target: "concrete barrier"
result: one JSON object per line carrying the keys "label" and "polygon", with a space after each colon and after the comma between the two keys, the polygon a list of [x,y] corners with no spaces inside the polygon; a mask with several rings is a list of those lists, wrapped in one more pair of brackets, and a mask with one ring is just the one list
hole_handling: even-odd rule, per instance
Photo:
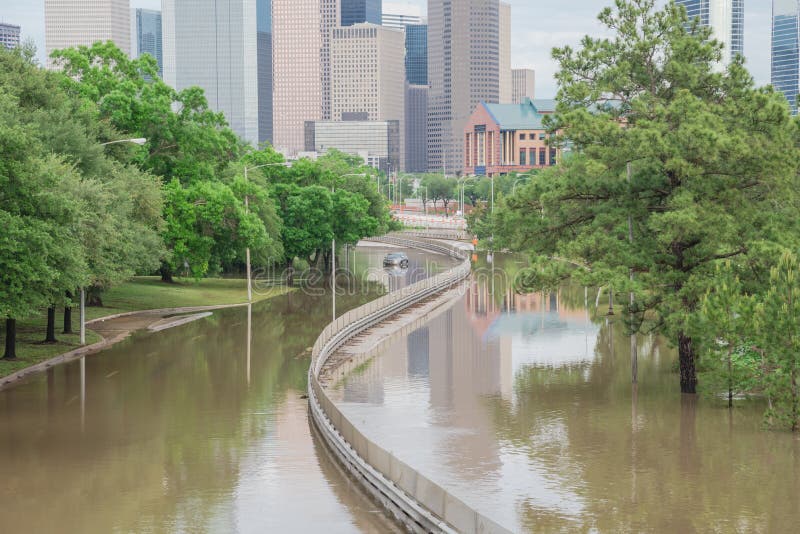
{"label": "concrete barrier", "polygon": [[329,448],[350,474],[396,518],[413,532],[452,532],[506,534],[511,532],[484,516],[366,437],[331,401],[319,379],[327,360],[338,348],[363,331],[431,296],[446,290],[463,281],[471,273],[471,265],[464,250],[458,247],[406,236],[391,235],[370,240],[447,255],[460,261],[459,265],[434,277],[428,278],[350,311],[325,328],[313,346],[312,361],[309,371],[309,408],[312,420]]}

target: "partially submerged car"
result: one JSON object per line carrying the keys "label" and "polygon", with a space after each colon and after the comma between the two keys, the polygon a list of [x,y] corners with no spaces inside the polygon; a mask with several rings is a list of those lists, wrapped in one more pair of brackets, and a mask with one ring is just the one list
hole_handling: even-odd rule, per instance
{"label": "partially submerged car", "polygon": [[390,253],[386,255],[383,261],[384,267],[396,267],[407,268],[409,265],[409,259],[406,254],[401,252],[395,253]]}

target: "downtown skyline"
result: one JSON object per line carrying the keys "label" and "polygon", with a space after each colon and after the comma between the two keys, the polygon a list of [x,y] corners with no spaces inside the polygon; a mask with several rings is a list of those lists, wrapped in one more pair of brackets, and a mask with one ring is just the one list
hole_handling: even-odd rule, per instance
{"label": "downtown skyline", "polygon": [[[599,4],[611,5],[611,0],[604,0],[600,3],[595,0],[568,0],[564,2],[532,6],[528,0],[507,0],[512,6],[512,67],[517,68],[532,68],[536,70],[536,93],[541,98],[554,97],[557,87],[553,76],[558,67],[549,56],[553,47],[568,44],[575,46],[585,34],[598,35],[600,27],[596,20]],[[770,83],[770,62],[771,2],[750,2],[745,2],[744,50],[748,68],[760,86]],[[22,26],[22,40],[33,39],[37,47],[40,61],[44,64],[44,0],[11,0],[13,5],[0,9],[0,21]],[[161,9],[161,0],[130,0],[130,8]],[[426,0],[410,0],[409,4],[420,6],[425,11]]]}

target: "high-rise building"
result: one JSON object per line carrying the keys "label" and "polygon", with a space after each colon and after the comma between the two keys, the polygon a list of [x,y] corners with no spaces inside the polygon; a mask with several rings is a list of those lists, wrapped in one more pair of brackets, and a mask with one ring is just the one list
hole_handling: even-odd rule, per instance
{"label": "high-rise building", "polygon": [[21,30],[20,26],[0,22],[0,45],[8,49],[13,49],[19,46],[20,42],[20,36]]}
{"label": "high-rise building", "polygon": [[406,107],[404,132],[405,166],[405,171],[417,173],[427,172],[427,126],[428,104],[428,85],[407,85],[405,107]]}
{"label": "high-rise building", "polygon": [[427,24],[410,24],[405,26],[405,43],[406,55],[405,62],[406,78],[409,84],[414,85],[428,85],[428,28]]}
{"label": "high-rise building", "polygon": [[327,119],[331,117],[330,84],[331,60],[330,55],[330,36],[333,28],[339,26],[340,15],[339,0],[272,0],[273,56],[273,145],[290,157],[304,150],[304,128],[306,122]]}
{"label": "high-rise building", "polygon": [[341,4],[341,26],[349,26],[361,23],[371,23],[380,25],[382,18],[382,0],[340,0]]}
{"label": "high-rise building", "polygon": [[773,0],[772,27],[771,74],[771,82],[775,89],[783,93],[789,102],[793,114],[797,114],[797,98],[800,91],[800,0]]}
{"label": "high-rise building", "polygon": [[533,100],[535,97],[535,71],[532,69],[512,69],[512,104],[522,104],[525,98]]}
{"label": "high-rise building", "polygon": [[243,139],[253,144],[258,143],[258,109],[256,0],[162,0],[162,12],[164,75],[165,82],[178,90],[197,85],[203,89],[211,108],[224,114],[231,128]]}
{"label": "high-rise building", "polygon": [[84,45],[90,45],[99,41],[112,41],[129,56],[131,50],[130,21],[130,8],[128,0],[45,0],[45,44],[48,66],[52,67],[51,53],[55,50]]}
{"label": "high-rise building", "polygon": [[149,54],[156,59],[158,66],[159,76],[163,77],[162,32],[162,20],[160,11],[137,8],[131,11],[131,57],[137,58],[145,54]]}
{"label": "high-rise building", "polygon": [[[404,35],[403,31],[372,24],[358,24],[351,26],[332,29],[331,54],[331,119],[335,121],[399,121],[402,133],[405,119]],[[403,151],[401,143],[400,165],[404,167]]]}
{"label": "high-rise building", "polygon": [[428,170],[454,172],[462,168],[464,159],[463,132],[471,113],[480,102],[498,103],[500,95],[500,49],[499,36],[500,28],[498,0],[430,0],[428,4],[428,61],[430,83],[428,121]]}
{"label": "high-rise building", "polygon": [[273,89],[272,48],[272,27],[271,0],[257,0],[257,57],[258,109],[258,134],[259,142],[273,142],[273,98],[272,93]]}
{"label": "high-rise building", "polygon": [[421,10],[419,7],[412,5],[407,2],[383,2],[382,24],[385,26],[402,29],[409,24],[419,24],[423,22],[423,18]]}
{"label": "high-rise building", "polygon": [[499,99],[500,103],[507,104],[512,103],[512,77],[511,54],[511,5],[501,0],[499,8],[499,49],[500,53],[499,68]]}
{"label": "high-rise building", "polygon": [[699,18],[702,25],[712,28],[714,38],[725,45],[724,59],[726,63],[737,54],[744,54],[744,0],[675,0],[676,4],[684,6],[690,19]]}
{"label": "high-rise building", "polygon": [[397,171],[402,164],[401,156],[402,136],[399,121],[307,121],[305,125],[305,150],[309,153],[323,154],[332,149],[359,156],[363,159],[365,164],[384,171],[388,173]]}

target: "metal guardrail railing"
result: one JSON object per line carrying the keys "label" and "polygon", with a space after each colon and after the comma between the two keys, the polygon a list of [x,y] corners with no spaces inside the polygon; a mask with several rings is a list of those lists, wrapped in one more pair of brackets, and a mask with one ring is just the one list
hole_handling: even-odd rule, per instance
{"label": "metal guardrail railing", "polygon": [[309,403],[312,419],[330,448],[348,471],[355,476],[370,493],[411,530],[420,532],[508,533],[509,531],[485,517],[366,437],[338,408],[329,398],[318,378],[329,357],[353,337],[393,315],[431,296],[453,287],[469,276],[471,265],[464,251],[451,245],[391,235],[371,240],[379,242],[445,254],[462,261],[459,265],[445,272],[396,291],[347,313],[326,327],[316,341],[312,349],[312,361],[309,371]]}

